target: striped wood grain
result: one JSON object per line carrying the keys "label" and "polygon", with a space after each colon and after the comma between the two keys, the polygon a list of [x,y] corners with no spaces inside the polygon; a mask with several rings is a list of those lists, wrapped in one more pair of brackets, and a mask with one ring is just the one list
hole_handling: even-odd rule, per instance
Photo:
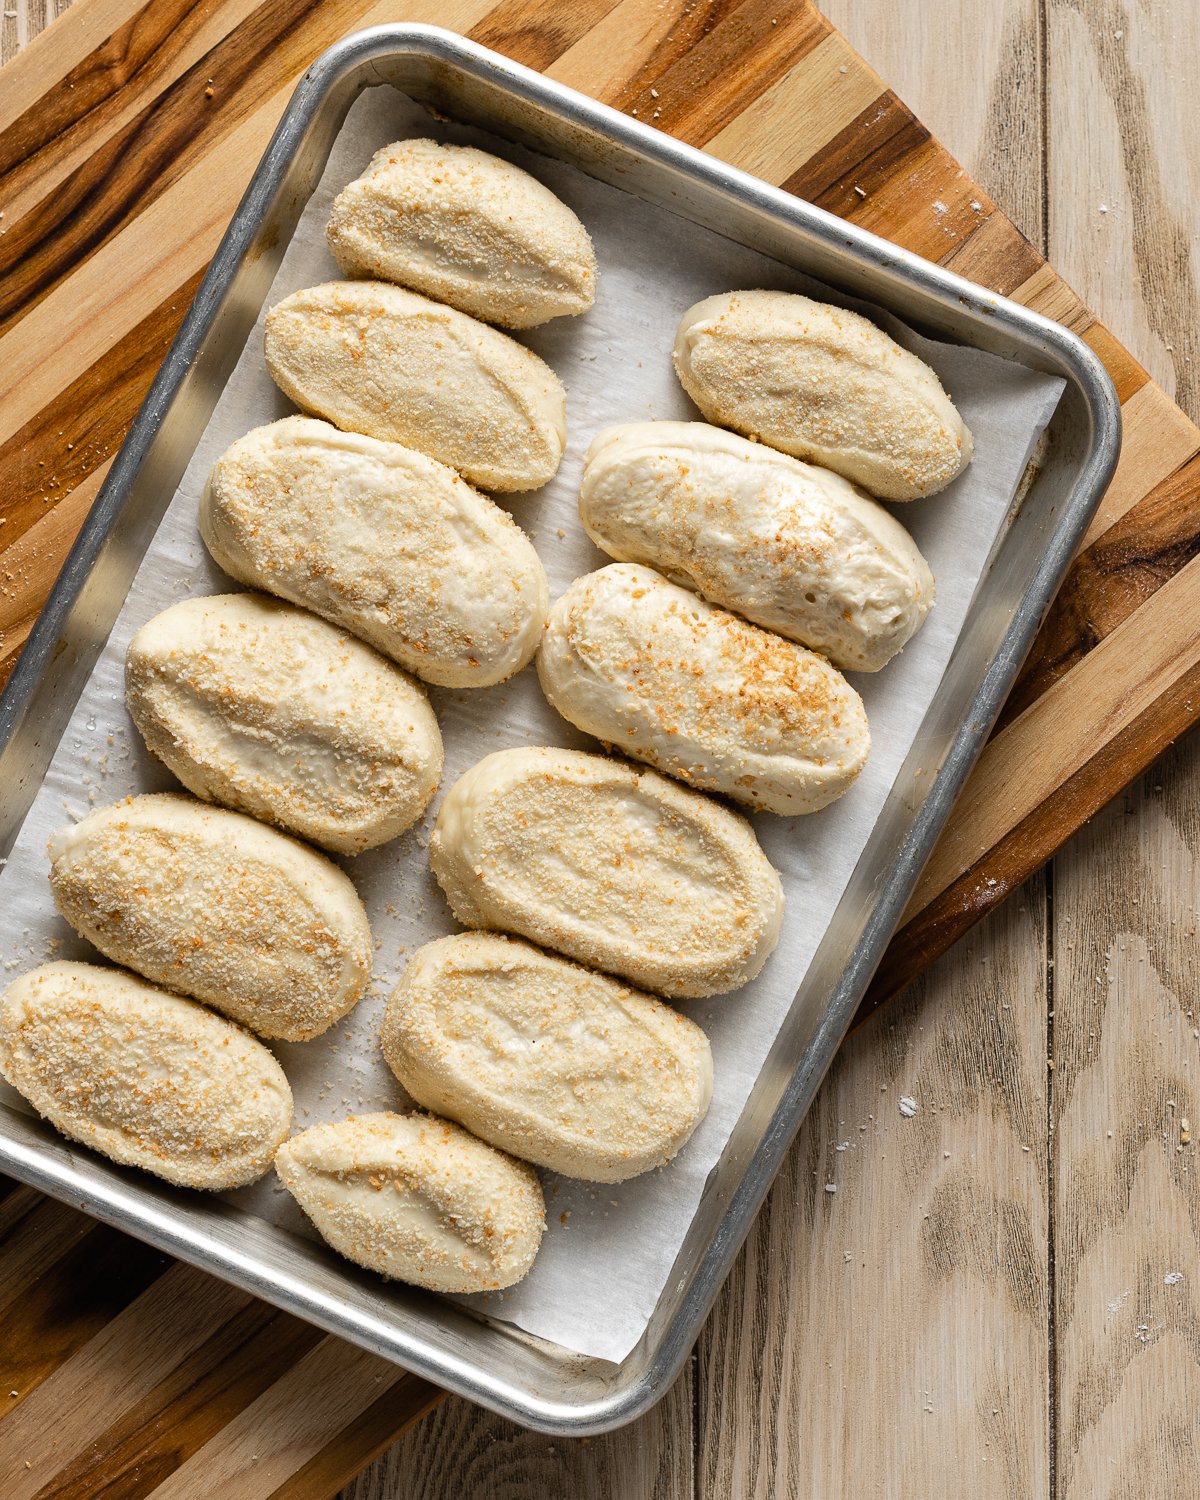
{"label": "striped wood grain", "polygon": [[91,1500],[103,1492],[127,1499],[172,1493],[163,1487],[174,1477],[175,1493],[198,1495],[327,1497],[441,1396],[435,1388],[217,1281],[23,1187],[7,1184],[0,1208],[0,1403],[0,1493],[8,1500]]}
{"label": "striped wood grain", "polygon": [[[1194,733],[1081,833],[1054,863],[1052,1107],[1057,1488],[1059,1500],[1151,1495],[1157,1500],[1189,1500],[1197,1491],[1200,1415],[1192,1395],[1200,1378],[1200,1186],[1196,1163],[1196,1125],[1200,1112],[1200,1004],[1196,985],[1197,915],[1200,903],[1200,741]],[[1067,0],[1053,0],[1047,11],[1047,39],[1060,66],[1054,108],[1090,122],[1047,166],[1051,200],[1062,205],[1051,249],[1148,359],[1164,385],[1193,413],[1200,409],[1200,248],[1196,236],[1200,181],[1200,117],[1194,107],[1193,63],[1200,50],[1200,14],[1195,6],[1142,7],[1136,0],[1094,0],[1086,12]]]}
{"label": "striped wood grain", "polygon": [[1200,1131],[1200,999],[1196,991],[1197,912],[1200,901],[1200,746],[1181,748],[1099,816],[1056,860],[1055,913],[1054,1128],[1055,1300],[1059,1496],[1064,1500],[1151,1494],[1158,1500],[1188,1500],[1196,1494],[1200,1420],[1194,1395],[1200,1376],[1200,1187],[1193,1131]]}

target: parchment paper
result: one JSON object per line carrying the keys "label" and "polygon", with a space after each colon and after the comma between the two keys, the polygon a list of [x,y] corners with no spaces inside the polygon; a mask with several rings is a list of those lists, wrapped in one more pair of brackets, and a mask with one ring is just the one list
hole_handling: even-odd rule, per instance
{"label": "parchment paper", "polygon": [[[755,820],[763,848],[782,875],[787,903],[784,936],[759,978],[736,995],[684,1006],[712,1038],[717,1083],[709,1115],[682,1153],[668,1167],[615,1188],[545,1177],[549,1227],[532,1274],[510,1293],[477,1300],[488,1314],[584,1354],[619,1362],[641,1337],[715,1161],[741,1109],[942,676],[985,562],[1031,452],[1058,399],[1063,382],[979,352],[927,342],[875,309],[870,313],[935,368],[975,434],[975,462],[946,493],[896,509],[930,562],[937,580],[937,606],[913,644],[881,673],[856,677],[869,713],[873,746],[868,766],[848,796],[816,817]],[[536,543],[556,598],[572,579],[608,561],[587,540],[576,509],[581,459],[597,429],[622,421],[697,417],[672,373],[669,354],[678,317],[694,301],[719,291],[756,287],[801,290],[845,302],[778,264],[555,162],[474,130],[433,121],[423,109],[386,87],[356,102],[283,262],[267,305],[293,290],[338,276],[322,235],[332,197],[384,143],[415,134],[481,145],[530,169],[577,211],[595,240],[600,269],[597,306],[584,318],[560,319],[523,337],[559,372],[568,390],[569,447],[557,478],[541,491],[503,501]],[[291,410],[263,369],[260,319],[144,561],[112,635],[83,694],[0,881],[0,960],[13,973],[50,957],[96,957],[54,914],[46,882],[46,842],[53,828],[128,794],[170,787],[171,777],[147,755],[122,706],[123,660],[128,639],[146,620],[179,598],[235,589],[208,559],[196,530],[196,502],[207,471],[226,446],[252,427]],[[378,944],[373,991],[345,1022],[315,1042],[276,1046],[296,1094],[298,1128],[364,1110],[405,1107],[407,1102],[382,1061],[376,1040],[383,1004],[414,947],[456,927],[428,870],[425,840],[440,794],[423,826],[381,849],[345,862],[366,903]],[[509,744],[556,744],[596,749],[548,708],[531,667],[506,685],[471,693],[431,690],[446,743],[445,788],[482,755]],[[273,1177],[230,1198],[295,1233],[314,1233]]]}

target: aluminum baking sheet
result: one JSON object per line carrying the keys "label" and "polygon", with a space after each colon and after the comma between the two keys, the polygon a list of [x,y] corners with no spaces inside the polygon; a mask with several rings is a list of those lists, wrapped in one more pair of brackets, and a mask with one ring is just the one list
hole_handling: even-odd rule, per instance
{"label": "aluminum baking sheet", "polygon": [[[813,819],[757,819],[766,851],[784,875],[789,910],[784,939],[759,980],[735,997],[688,1006],[713,1039],[718,1085],[708,1120],[674,1164],[646,1178],[611,1189],[547,1179],[551,1226],[533,1274],[517,1290],[475,1304],[485,1316],[619,1369],[645,1334],[698,1217],[704,1189],[767,1071],[763,1064],[800,1006],[810,1014],[834,995],[797,987],[843,905],[846,888],[919,734],[951,656],[980,613],[969,608],[1031,449],[1063,391],[1065,378],[974,349],[921,340],[892,326],[939,371],[977,436],[976,462],[944,497],[900,509],[940,580],[938,606],[919,638],[884,674],[858,679],[872,721],[874,748],[867,772],[845,800]],[[391,89],[378,89],[354,103],[286,252],[267,301],[337,274],[321,236],[330,199],[380,144],[417,133],[473,142],[520,160],[576,208],[596,239],[602,274],[597,308],[584,320],[560,320],[526,339],[558,369],[568,387],[571,445],[559,477],[547,490],[511,501],[510,510],[533,536],[557,594],[574,576],[604,562],[579,528],[575,506],[580,458],[596,429],[613,421],[694,415],[670,372],[668,352],[679,312],[702,295],[736,286],[767,285],[813,290],[795,271],[582,173],[571,164],[430,116]],[[256,308],[242,305],[240,328],[227,330],[225,353],[242,351],[153,540],[0,879],[5,964],[22,968],[51,952],[87,955],[51,913],[44,885],[46,832],[95,803],[170,782],[142,750],[120,707],[120,669],[126,640],[145,619],[183,594],[215,592],[230,586],[207,560],[195,532],[195,500],[212,459],[248,427],[289,411],[261,367],[261,329],[245,334]],[[278,1050],[296,1089],[299,1125],[404,1101],[379,1058],[376,1040],[381,1002],[414,945],[453,926],[426,867],[420,831],[347,865],[367,900],[379,945],[376,994],[324,1040]],[[531,670],[512,683],[480,694],[433,693],[448,745],[445,784],[487,750],[511,743],[585,744],[543,703]],[[262,1275],[270,1283],[274,1253],[310,1231],[288,1198],[266,1183],[230,1199],[264,1226]],[[411,1293],[376,1286],[374,1300],[403,1325]],[[317,1245],[327,1275],[357,1288],[363,1279]],[[574,1381],[578,1364],[566,1363],[559,1378]]]}

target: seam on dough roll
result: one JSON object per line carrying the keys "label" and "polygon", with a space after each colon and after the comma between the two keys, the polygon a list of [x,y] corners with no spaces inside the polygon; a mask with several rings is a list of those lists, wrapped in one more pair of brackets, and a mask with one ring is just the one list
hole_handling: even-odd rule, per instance
{"label": "seam on dough roll", "polygon": [[544,1199],[536,1174],[527,1166],[492,1148],[455,1124],[428,1115],[375,1113],[311,1127],[281,1144],[274,1161],[279,1178],[326,1241],[346,1258],[376,1272],[439,1292],[468,1293],[502,1289],[522,1279],[533,1264],[545,1225]]}
{"label": "seam on dough roll", "polygon": [[683,313],[672,354],[681,384],[709,421],[728,427],[800,459],[822,464],[884,499],[909,500],[934,494],[950,483],[972,460],[973,437],[931,368],[860,314],[789,293],[753,289],[718,295],[699,302]]}
{"label": "seam on dough roll", "polygon": [[696,1024],[653,997],[521,941],[473,931],[436,940],[416,950],[387,1004],[382,1031],[384,1057],[406,1091],[422,1106],[459,1122],[490,1144],[559,1173],[591,1181],[620,1182],[665,1164],[681,1149],[707,1111],[712,1091],[712,1056],[706,1035]]}
{"label": "seam on dough roll", "polygon": [[305,607],[352,632],[426,682],[458,688],[489,686],[507,679],[527,664],[537,647],[548,608],[547,578],[532,543],[510,516],[446,465],[401,445],[342,431],[321,420],[293,416],[253,430],[227,449],[212,470],[200,501],[200,532],[213,558],[231,577]]}
{"label": "seam on dough roll", "polygon": [[823,657],[748,623],[638,564],[613,564],[575,581],[553,607],[537,660],[540,682],[551,705],[577,728],[697,788],[721,793],[753,809],[787,815],[814,813],[846,793],[863,767],[870,747],[867,720],[860,696]]}
{"label": "seam on dough roll", "polygon": [[443,798],[429,843],[430,865],[458,920],[465,926],[513,932],[594,968],[618,974],[643,988],[676,998],[694,998],[731,991],[757,975],[778,942],[784,899],[779,879],[746,820],[729,808],[647,770],[604,756],[540,746],[494,752],[463,774]]}
{"label": "seam on dough roll", "polygon": [[345,275],[376,277],[397,282],[481,319],[515,329],[531,328],[559,316],[582,314],[593,305],[597,265],[591,241],[580,220],[558,197],[524,169],[476,148],[441,144],[429,139],[410,139],[377,150],[363,174],[345,187],[335,200],[326,232],[330,250]]}
{"label": "seam on dough roll", "polygon": [[339,281],[297,291],[274,306],[266,317],[264,351],[267,369],[281,390],[302,408],[347,430],[412,447],[454,468],[472,483],[492,492],[527,491],[544,485],[557,471],[565,445],[565,392],[555,372],[526,346],[466,314],[389,283],[374,281]]}
{"label": "seam on dough roll", "polygon": [[934,581],[927,563],[900,522],[842,476],[702,422],[630,423],[598,433],[587,455],[580,492],[579,514],[592,541],[619,562],[644,564],[752,622],[820,652],[842,671],[877,671],[919,630],[934,600]]}

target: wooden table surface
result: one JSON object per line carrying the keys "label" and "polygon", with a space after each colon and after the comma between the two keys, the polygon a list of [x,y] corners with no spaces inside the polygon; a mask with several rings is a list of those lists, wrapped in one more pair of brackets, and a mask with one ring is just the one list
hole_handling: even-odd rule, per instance
{"label": "wooden table surface", "polygon": [[[1188,1118],[1200,1125],[1196,915],[1200,878],[1200,743],[1193,735],[1099,817],[1040,875],[847,1043],[682,1377],[667,1401],[638,1424],[610,1437],[572,1443],[530,1435],[452,1398],[344,1491],[345,1500],[549,1500],[553,1497],[857,1500],[871,1496],[1192,1499],[1199,1494],[1200,1199]],[[888,0],[825,0],[824,10],[1191,415],[1200,417],[1199,117],[1191,81],[1200,57],[1200,10],[1193,0]],[[0,45],[8,58],[65,7],[59,0],[5,0]],[[918,1101],[916,1116],[900,1115],[901,1094]]]}

